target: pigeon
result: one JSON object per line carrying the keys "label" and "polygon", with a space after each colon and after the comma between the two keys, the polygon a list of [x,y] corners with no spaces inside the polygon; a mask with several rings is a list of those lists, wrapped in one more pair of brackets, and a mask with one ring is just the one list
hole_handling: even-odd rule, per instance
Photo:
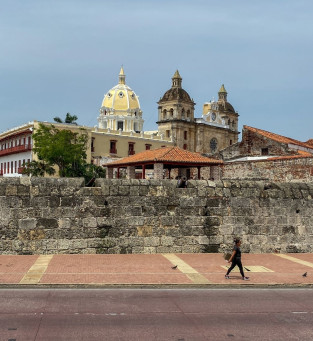
{"label": "pigeon", "polygon": [[306,277],[307,277],[307,272],[306,272],[301,276]]}
{"label": "pigeon", "polygon": [[176,265],[171,268],[173,269],[177,269],[177,265]]}

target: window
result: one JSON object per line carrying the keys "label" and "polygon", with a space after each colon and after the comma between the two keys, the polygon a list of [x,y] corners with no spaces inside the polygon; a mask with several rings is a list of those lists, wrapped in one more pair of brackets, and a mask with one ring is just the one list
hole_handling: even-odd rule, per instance
{"label": "window", "polygon": [[232,145],[232,140],[230,140],[230,145]]}
{"label": "window", "polygon": [[170,136],[170,130],[166,130],[166,137],[169,138]]}
{"label": "window", "polygon": [[165,108],[163,111],[163,119],[165,120],[167,117],[167,112]]}
{"label": "window", "polygon": [[110,153],[116,154],[117,153],[116,146],[116,142],[118,141],[114,140],[111,140],[110,143]]}
{"label": "window", "polygon": [[269,155],[269,151],[268,148],[262,148],[261,151],[261,155]]}
{"label": "window", "polygon": [[117,122],[118,126],[117,124],[118,131],[120,128],[123,132],[123,122],[122,121],[119,121]]}
{"label": "window", "polygon": [[95,137],[92,137],[91,142],[91,152],[94,152],[95,150],[94,145],[95,141]]}
{"label": "window", "polygon": [[187,150],[187,144],[184,144],[183,147],[184,150]]}
{"label": "window", "polygon": [[188,132],[186,131],[184,131],[184,139],[187,140]]}
{"label": "window", "polygon": [[17,161],[15,161],[14,164],[14,172],[17,173]]}
{"label": "window", "polygon": [[21,160],[19,160],[18,162],[18,166],[20,169],[21,165]]}
{"label": "window", "polygon": [[145,144],[146,150],[150,150],[151,148],[151,144]]}
{"label": "window", "polygon": [[134,145],[136,143],[130,142],[128,144],[128,155],[133,155],[135,154]]}
{"label": "window", "polygon": [[171,107],[170,112],[170,117],[173,118],[174,117],[173,110]]}
{"label": "window", "polygon": [[217,142],[216,138],[212,138],[210,142],[210,148],[212,153],[216,152],[217,148]]}

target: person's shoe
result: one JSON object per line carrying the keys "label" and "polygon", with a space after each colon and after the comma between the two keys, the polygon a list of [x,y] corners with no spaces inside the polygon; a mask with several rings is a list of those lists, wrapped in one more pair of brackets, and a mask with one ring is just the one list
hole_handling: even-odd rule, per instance
{"label": "person's shoe", "polygon": [[230,279],[229,275],[225,275],[225,279]]}
{"label": "person's shoe", "polygon": [[249,277],[242,277],[242,280],[249,280]]}

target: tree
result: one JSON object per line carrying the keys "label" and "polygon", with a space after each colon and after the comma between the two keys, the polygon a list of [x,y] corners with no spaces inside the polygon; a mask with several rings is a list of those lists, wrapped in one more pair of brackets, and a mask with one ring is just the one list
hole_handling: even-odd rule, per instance
{"label": "tree", "polygon": [[68,114],[67,112],[66,117],[64,121],[59,117],[54,117],[54,121],[58,123],[62,123],[73,124],[78,125],[76,124],[78,123],[74,122],[78,120],[78,117],[75,115],[71,115],[69,112]]}
{"label": "tree", "polygon": [[56,174],[55,173],[55,169],[54,169],[52,164],[48,163],[45,162],[41,160],[37,161],[34,160],[26,164],[23,170],[23,174],[34,176],[39,176],[43,177],[46,173],[50,175]]}
{"label": "tree", "polygon": [[69,169],[76,165],[82,165],[86,163],[86,153],[88,137],[86,130],[80,128],[80,132],[73,132],[70,130],[59,130],[53,125],[45,125],[40,123],[38,129],[33,134],[34,146],[33,150],[38,156],[39,160],[42,160],[48,164],[53,165],[57,165],[59,169],[59,176],[63,177],[67,175]]}
{"label": "tree", "polygon": [[70,177],[84,177],[85,179],[86,186],[93,186],[96,178],[105,178],[106,174],[106,170],[103,167],[88,163],[75,163],[70,167],[66,167],[65,174],[65,176]]}

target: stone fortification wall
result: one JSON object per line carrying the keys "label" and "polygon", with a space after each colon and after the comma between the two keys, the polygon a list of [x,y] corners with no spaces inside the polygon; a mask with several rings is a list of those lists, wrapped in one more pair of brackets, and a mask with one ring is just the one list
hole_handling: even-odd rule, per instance
{"label": "stone fortification wall", "polygon": [[190,181],[187,189],[176,188],[176,180],[131,180],[105,179],[97,180],[95,188],[86,188],[82,179],[22,178],[0,178],[0,253],[5,254],[84,253],[116,253],[221,252],[230,248],[234,236],[240,236],[243,241],[243,252],[271,252],[276,249],[282,252],[313,252],[313,183],[265,183],[261,181]]}
{"label": "stone fortification wall", "polygon": [[302,158],[279,158],[272,160],[262,160],[246,162],[239,162],[225,163],[222,168],[223,172],[223,178],[230,179],[259,179],[261,178],[276,182],[313,182],[313,157],[304,157]]}

